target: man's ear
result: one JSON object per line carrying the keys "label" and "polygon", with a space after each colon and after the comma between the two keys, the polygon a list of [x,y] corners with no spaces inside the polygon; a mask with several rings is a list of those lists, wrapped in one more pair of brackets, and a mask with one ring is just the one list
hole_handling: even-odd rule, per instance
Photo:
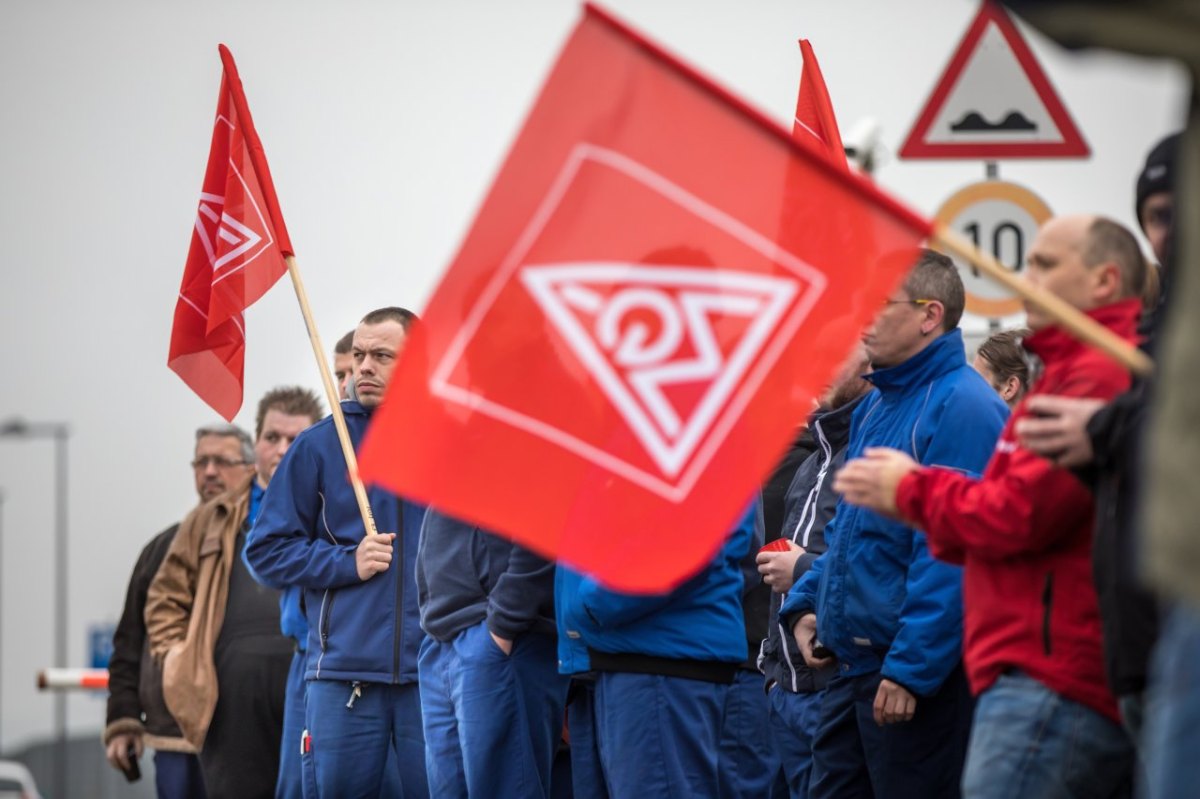
{"label": "man's ear", "polygon": [[1097,306],[1107,305],[1123,298],[1123,278],[1119,267],[1114,261],[1108,261],[1091,268],[1092,292],[1092,298]]}
{"label": "man's ear", "polygon": [[1002,398],[1007,402],[1011,402],[1020,393],[1021,387],[1021,383],[1019,378],[1015,376],[1010,376],[1004,383],[1000,392]]}
{"label": "man's ear", "polygon": [[921,330],[923,335],[927,335],[938,332],[941,329],[945,314],[944,306],[940,301],[932,300],[921,306],[923,313],[923,317],[921,323]]}

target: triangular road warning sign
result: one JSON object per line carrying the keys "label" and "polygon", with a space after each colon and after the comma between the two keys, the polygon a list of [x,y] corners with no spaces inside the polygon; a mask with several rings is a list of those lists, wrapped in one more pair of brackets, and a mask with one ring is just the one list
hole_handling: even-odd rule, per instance
{"label": "triangular road warning sign", "polygon": [[988,159],[1005,158],[1088,157],[1091,152],[1055,90],[1012,20],[999,5],[985,0],[899,152],[901,158],[965,158]]}

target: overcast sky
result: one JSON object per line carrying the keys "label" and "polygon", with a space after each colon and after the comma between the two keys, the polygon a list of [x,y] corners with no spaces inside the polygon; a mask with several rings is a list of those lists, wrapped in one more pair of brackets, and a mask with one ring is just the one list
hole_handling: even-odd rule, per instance
{"label": "overcast sky", "polygon": [[[70,423],[70,665],[85,665],[88,626],[118,619],[131,566],[145,541],[195,504],[190,467],[193,428],[216,418],[165,365],[170,325],[207,156],[221,73],[216,44],[225,41],[236,56],[322,335],[329,346],[370,308],[397,303],[421,310],[468,225],[557,51],[581,12],[568,0],[397,2],[234,2],[6,0],[0,8],[0,103],[4,110],[0,171],[0,338],[3,345],[0,421],[13,416]],[[821,62],[843,133],[868,114],[881,122],[886,153],[877,181],[923,213],[931,213],[954,191],[985,176],[982,162],[898,161],[894,155],[978,7],[973,0],[718,2],[714,0],[609,0],[606,6],[783,124],[791,118],[800,68],[796,37],[809,37]],[[1068,54],[1023,27],[1037,55],[1093,150],[1090,161],[1002,161],[999,176],[1025,184],[1057,211],[1100,211],[1132,225],[1132,186],[1148,147],[1183,120],[1184,74],[1171,65],[1109,54]],[[51,701],[32,692],[34,673],[52,654],[52,446],[47,442],[0,441],[3,563],[0,569],[0,736],[5,750],[49,733]],[[251,429],[254,403],[266,389],[282,383],[320,384],[293,293],[285,280],[247,313],[246,401],[239,422]],[[72,728],[98,730],[103,723],[103,701],[79,696],[70,705]]]}

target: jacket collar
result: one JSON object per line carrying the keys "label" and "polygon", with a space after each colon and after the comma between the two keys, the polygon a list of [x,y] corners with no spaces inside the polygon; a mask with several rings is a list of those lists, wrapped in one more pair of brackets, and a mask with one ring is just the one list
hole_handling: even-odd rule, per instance
{"label": "jacket collar", "polygon": [[898,392],[915,385],[923,385],[948,372],[965,365],[966,359],[961,331],[957,328],[941,335],[918,353],[907,360],[895,366],[879,369],[864,377],[885,393]]}
{"label": "jacket collar", "polygon": [[[1036,355],[1047,365],[1075,357],[1089,347],[1060,326],[1052,325],[1036,332],[1024,339],[1023,345],[1029,351]],[[1086,315],[1127,341],[1134,342],[1137,337],[1137,327],[1142,308],[1140,299],[1131,298],[1087,311]]]}
{"label": "jacket collar", "polygon": [[812,414],[810,421],[810,427],[819,422],[826,441],[836,448],[849,439],[849,430],[852,416],[854,411],[867,395],[865,394],[836,409],[819,409]]}
{"label": "jacket collar", "polygon": [[344,415],[370,416],[370,411],[355,400],[342,400],[340,404]]}

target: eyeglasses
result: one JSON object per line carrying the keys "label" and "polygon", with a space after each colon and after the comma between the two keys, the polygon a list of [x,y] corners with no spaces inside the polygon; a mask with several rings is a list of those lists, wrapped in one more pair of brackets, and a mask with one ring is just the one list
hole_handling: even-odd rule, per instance
{"label": "eyeglasses", "polygon": [[195,469],[205,469],[211,464],[219,469],[242,465],[244,465],[248,462],[244,460],[233,460],[218,456],[202,456],[196,458],[191,462],[191,466]]}
{"label": "eyeglasses", "polygon": [[882,304],[885,308],[891,305],[902,304],[911,304],[919,306],[923,306],[936,301],[931,299],[894,300],[885,299]]}

